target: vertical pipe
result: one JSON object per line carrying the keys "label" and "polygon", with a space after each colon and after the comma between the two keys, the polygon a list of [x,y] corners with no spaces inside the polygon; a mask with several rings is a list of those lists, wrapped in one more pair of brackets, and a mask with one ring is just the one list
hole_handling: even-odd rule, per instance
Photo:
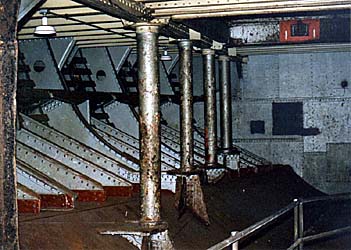
{"label": "vertical pipe", "polygon": [[182,40],[178,43],[179,53],[179,67],[180,87],[181,101],[180,105],[181,135],[181,167],[182,171],[191,171],[193,167],[193,127],[192,123],[193,119],[193,102],[192,79],[192,42],[189,40]]}
{"label": "vertical pipe", "polygon": [[299,215],[298,200],[296,199],[294,199],[294,203],[297,205],[294,207],[294,242],[296,242],[298,240],[299,236]]}
{"label": "vertical pipe", "polygon": [[160,147],[160,95],[158,59],[158,34],[159,26],[145,23],[138,23],[136,27],[138,62],[138,74],[139,104],[140,108],[139,115],[140,145],[140,165],[141,171],[140,175],[141,201],[141,223],[148,224],[155,224],[161,220],[160,215],[160,186],[161,182]]}
{"label": "vertical pipe", "polygon": [[202,49],[203,61],[203,76],[204,84],[205,106],[205,110],[204,114],[205,118],[205,149],[206,167],[212,167],[217,164],[217,128],[216,105],[216,94],[215,71],[215,54],[214,50],[210,49]]}
{"label": "vertical pipe", "polygon": [[[232,245],[232,250],[239,250],[239,242],[238,241],[234,243]],[[235,236],[238,232],[237,231],[233,231],[232,233],[231,231],[231,236]]]}
{"label": "vertical pipe", "polygon": [[231,88],[230,65],[230,57],[222,54],[219,58],[219,71],[220,93],[220,114],[221,144],[222,150],[227,151],[232,148],[232,111]]}
{"label": "vertical pipe", "polygon": [[298,207],[299,211],[298,213],[299,215],[299,237],[301,240],[301,242],[299,246],[299,250],[303,250],[303,240],[302,240],[304,236],[304,219],[303,206],[303,202],[300,201],[299,204],[299,209]]}
{"label": "vertical pipe", "polygon": [[18,47],[16,39],[17,25],[17,20],[19,5],[19,1],[13,0],[7,1],[2,1],[0,5],[0,94],[0,142],[1,146],[0,153],[0,249],[5,250],[9,249],[14,250],[19,250],[18,237],[18,213],[16,199],[16,185],[15,144],[16,98],[17,59]]}

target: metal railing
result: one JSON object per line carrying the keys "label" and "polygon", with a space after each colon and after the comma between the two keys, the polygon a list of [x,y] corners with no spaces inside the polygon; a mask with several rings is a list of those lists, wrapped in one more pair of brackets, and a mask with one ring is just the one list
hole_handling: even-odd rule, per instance
{"label": "metal railing", "polygon": [[303,213],[304,209],[304,204],[313,203],[323,201],[332,201],[351,200],[351,193],[344,194],[340,194],[334,195],[313,197],[304,199],[296,199],[285,207],[281,209],[274,214],[265,218],[258,222],[239,232],[235,231],[232,232],[230,237],[207,249],[208,250],[221,250],[231,245],[232,250],[239,250],[239,241],[245,238],[249,238],[249,237],[277,221],[280,218],[288,213],[292,210],[294,211],[294,242],[287,250],[303,250],[303,243],[332,236],[348,232],[351,232],[351,226],[348,226],[308,236],[304,236],[304,217]]}

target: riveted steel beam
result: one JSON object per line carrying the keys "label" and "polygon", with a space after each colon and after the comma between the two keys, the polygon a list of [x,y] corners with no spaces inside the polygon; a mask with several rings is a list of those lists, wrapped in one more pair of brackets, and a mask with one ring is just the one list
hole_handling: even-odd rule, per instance
{"label": "riveted steel beam", "polygon": [[170,17],[173,19],[189,19],[211,17],[236,16],[245,15],[273,14],[310,11],[318,11],[347,9],[351,8],[351,4],[349,0],[306,0],[302,1],[292,0],[269,0],[271,1],[263,0],[205,0],[195,1],[182,0],[178,1],[155,1],[144,4],[149,8],[154,10],[153,17]]}
{"label": "riveted steel beam", "polygon": [[107,13],[112,16],[125,19],[134,22],[144,20],[142,21],[146,21],[150,19],[150,10],[146,9],[144,5],[128,0],[122,0],[124,1],[118,0],[109,1],[95,0],[73,0],[76,2]]}
{"label": "riveted steel beam", "polygon": [[206,167],[214,167],[217,163],[217,127],[216,104],[216,93],[215,70],[215,51],[211,49],[202,49],[203,61],[203,72],[205,103],[205,112],[204,110],[205,118],[205,151]]}
{"label": "riveted steel beam", "polygon": [[74,207],[74,201],[76,197],[76,194],[64,186],[38,171],[33,168],[27,164],[19,160],[16,161],[17,169],[17,182],[25,186],[34,191],[40,195],[41,208],[44,209],[58,208],[63,209],[70,209]]}
{"label": "riveted steel beam", "polygon": [[[148,8],[143,4],[128,0],[114,0],[110,1],[96,0],[74,0],[75,2],[80,3],[95,9],[103,12],[111,16],[124,19],[130,22],[147,22],[152,20],[157,22],[152,15],[152,9]],[[168,24],[162,29],[161,34],[179,39],[185,38],[188,39],[189,37],[189,28],[182,24],[169,20]],[[199,39],[199,46],[208,47],[212,46],[213,42],[211,39],[203,35]]]}
{"label": "riveted steel beam", "polygon": [[[139,159],[140,155],[139,154],[139,143],[137,139],[133,138],[131,138],[127,135],[122,135],[118,132],[113,134],[106,132],[105,133],[106,129],[101,128],[97,127],[97,132],[106,140],[111,144],[122,151],[131,155],[137,159]],[[173,157],[166,151],[161,147],[161,152],[162,150],[161,159],[161,170],[164,171],[180,167],[179,160],[175,157]],[[98,123],[100,121],[95,121],[94,124]],[[113,130],[112,133],[117,131],[119,130]],[[106,130],[111,132],[112,128],[112,126],[110,130]],[[106,128],[106,123],[105,126]]]}
{"label": "riveted steel beam", "polygon": [[16,170],[15,161],[15,132],[16,110],[16,98],[15,100],[16,88],[17,56],[18,50],[16,38],[17,26],[17,20],[19,8],[19,1],[15,0],[1,0],[0,4],[0,90],[1,94],[0,99],[0,141],[1,145],[0,154],[0,249],[5,250],[9,249],[14,250],[19,249],[18,238],[18,219],[16,197],[16,185],[15,174]]}
{"label": "riveted steel beam", "polygon": [[17,140],[25,144],[34,148],[39,152],[47,156],[55,159],[69,167],[88,177],[106,187],[127,186],[131,186],[129,183],[115,175],[114,173],[106,170],[97,165],[94,164],[81,157],[76,155],[69,151],[53,143],[48,141],[44,138],[34,134],[26,129],[22,129],[17,132]]}

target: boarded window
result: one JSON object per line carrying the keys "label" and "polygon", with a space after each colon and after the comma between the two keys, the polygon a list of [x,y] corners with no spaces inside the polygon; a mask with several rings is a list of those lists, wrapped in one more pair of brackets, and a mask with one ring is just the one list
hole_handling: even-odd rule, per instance
{"label": "boarded window", "polygon": [[250,126],[251,134],[265,134],[265,122],[260,120],[256,120],[258,121],[250,121]]}
{"label": "boarded window", "polygon": [[291,102],[289,103],[273,103],[272,111],[273,119],[273,128],[272,135],[303,135],[303,106],[302,102]]}

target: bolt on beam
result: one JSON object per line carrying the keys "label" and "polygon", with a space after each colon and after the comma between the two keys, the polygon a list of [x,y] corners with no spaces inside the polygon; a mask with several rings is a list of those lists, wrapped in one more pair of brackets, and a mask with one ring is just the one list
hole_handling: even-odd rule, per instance
{"label": "bolt on beam", "polygon": [[211,49],[202,49],[203,61],[203,76],[204,84],[205,106],[204,114],[205,120],[205,151],[206,167],[215,167],[217,164],[217,127],[216,104],[216,94],[215,71],[215,51]]}
{"label": "bolt on beam", "polygon": [[16,170],[15,159],[15,138],[16,104],[16,100],[15,96],[16,92],[17,64],[18,45],[16,40],[17,26],[17,19],[19,7],[19,1],[11,0],[1,1],[0,8],[0,90],[1,94],[0,99],[0,141],[1,145],[0,154],[0,250],[6,250],[8,249],[15,250],[19,249],[18,232],[18,212],[16,198],[16,178],[15,174]]}

